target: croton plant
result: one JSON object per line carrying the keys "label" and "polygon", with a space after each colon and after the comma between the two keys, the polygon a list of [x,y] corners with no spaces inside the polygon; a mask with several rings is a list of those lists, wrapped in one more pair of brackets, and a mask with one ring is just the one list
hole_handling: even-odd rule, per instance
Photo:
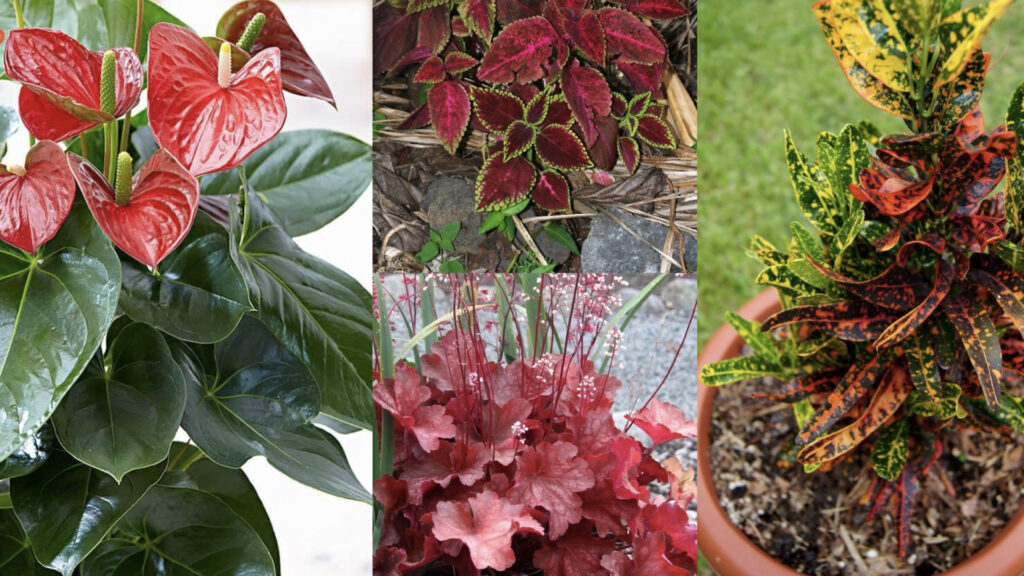
{"label": "croton plant", "polygon": [[[379,464],[373,489],[377,508],[375,575],[442,574],[545,574],[549,576],[690,576],[696,570],[696,527],[686,509],[697,493],[692,474],[674,456],[658,462],[655,446],[675,439],[696,437],[696,427],[679,408],[652,396],[625,416],[627,425],[620,429],[611,412],[622,383],[613,373],[615,352],[621,349],[619,323],[644,302],[642,297],[621,308],[615,298],[618,282],[610,275],[585,275],[405,278],[404,293],[383,295],[378,284],[380,382],[373,389],[381,420]],[[411,341],[424,343],[422,354],[414,344],[395,355],[389,323],[403,321],[414,330],[418,316],[427,325]],[[431,320],[442,297],[439,287],[446,287],[452,305],[440,322]],[[646,445],[626,432],[634,424],[651,439]],[[648,294],[666,279],[660,276],[643,292]]]}
{"label": "croton plant", "polygon": [[[1024,402],[1018,394],[1024,366],[1024,253],[1021,247],[1024,151],[1017,145],[1024,128],[1024,86],[1014,96],[1005,123],[986,133],[979,105],[990,56],[979,47],[980,40],[1013,0],[995,0],[963,8],[959,0],[829,0],[813,5],[822,29],[853,88],[873,105],[904,120],[909,132],[882,137],[870,125],[845,126],[839,134],[823,132],[816,143],[817,163],[809,163],[787,134],[786,151],[796,199],[812,228],[793,222],[791,241],[782,250],[755,236],[750,249],[766,266],[756,282],[777,288],[783,309],[761,325],[733,314],[727,319],[753,349],[753,354],[705,366],[700,377],[707,386],[769,376],[783,383],[760,394],[771,401],[792,402],[799,429],[791,455],[806,471],[827,470],[870,449],[874,483],[865,500],[872,516],[891,509],[897,518],[900,556],[906,555],[914,501],[927,475],[934,474],[955,494],[938,461],[950,431],[967,429],[1002,434],[1024,431]],[[1008,185],[996,189],[1008,172]]]}
{"label": "croton plant", "polygon": [[0,565],[1,575],[281,574],[275,535],[261,501],[240,466],[256,455],[295,480],[345,499],[371,500],[355,477],[338,440],[321,426],[344,432],[372,427],[369,293],[348,275],[300,249],[291,236],[316,230],[343,212],[369,184],[369,147],[349,136],[325,131],[281,132],[288,114],[284,90],[334,103],[330,90],[278,8],[267,0],[244,1],[227,10],[214,37],[203,39],[162,8],[145,1],[80,1],[75,11],[51,0],[17,1],[0,10],[0,24],[6,31],[4,78],[20,85],[17,109],[2,107],[4,141],[20,121],[33,143],[23,159],[7,152],[0,174]]}
{"label": "croton plant", "polygon": [[530,199],[539,207],[553,212],[571,209],[569,173],[595,168],[598,182],[608,182],[607,173],[621,159],[630,173],[640,164],[641,143],[653,148],[675,149],[675,136],[664,119],[661,85],[668,66],[665,42],[650,20],[670,20],[688,13],[678,0],[390,0],[375,7],[374,69],[385,77],[406,74],[422,102],[397,129],[414,129],[430,125],[447,151],[455,154],[470,128],[487,136],[483,164],[476,181],[476,208],[481,211],[497,211]]}

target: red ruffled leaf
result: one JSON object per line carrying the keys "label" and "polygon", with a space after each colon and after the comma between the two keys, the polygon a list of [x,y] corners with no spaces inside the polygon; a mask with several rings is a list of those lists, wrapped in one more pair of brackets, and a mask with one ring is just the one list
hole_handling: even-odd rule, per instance
{"label": "red ruffled leaf", "polygon": [[570,208],[569,187],[568,182],[556,172],[547,170],[540,175],[532,193],[532,200],[540,207],[546,210],[554,212],[566,211]]}
{"label": "red ruffled leaf", "polygon": [[648,489],[640,484],[638,479],[643,458],[642,446],[635,440],[628,437],[620,437],[611,442],[610,450],[615,459],[612,475],[612,486],[615,494],[619,499],[648,501],[651,497]]}
{"label": "red ruffled leaf", "polygon": [[595,480],[585,461],[576,457],[578,450],[575,445],[567,442],[557,442],[553,444],[543,443],[535,447],[526,447],[519,457],[514,487],[510,493],[512,501],[531,507],[542,507],[550,513],[548,537],[555,539],[564,534],[570,525],[582,520],[582,500],[578,494],[594,486]]}
{"label": "red ruffled leaf", "polygon": [[465,87],[459,82],[449,80],[436,85],[430,91],[428,95],[428,105],[430,113],[431,122],[437,135],[448,152],[454,154],[469,124],[471,112],[471,100]]}
{"label": "red ruffled leaf", "polygon": [[[4,54],[6,73],[10,78],[24,85],[19,100],[22,120],[29,132],[38,138],[59,141],[65,140],[112,118],[100,109],[100,81],[103,53],[89,51],[75,39],[59,31],[39,28],[25,28],[11,31]],[[130,48],[114,48],[117,63],[115,116],[121,116],[138,104],[143,82],[142,66],[137,56]]]}
{"label": "red ruffled leaf", "polygon": [[672,563],[668,556],[668,536],[661,533],[651,533],[646,538],[634,540],[633,568],[628,572],[629,576],[690,576],[690,571]]}
{"label": "red ruffled leaf", "polygon": [[610,115],[611,109],[611,92],[605,79],[601,73],[591,68],[582,66],[574,60],[563,71],[561,84],[566,101],[583,133],[585,139],[588,145],[592,144],[598,135],[598,121],[602,118]]}
{"label": "red ruffled leaf", "polygon": [[654,19],[673,19],[687,15],[689,12],[682,4],[679,0],[627,0],[626,5],[626,9],[637,15]]}
{"label": "red ruffled leaf", "polygon": [[53,238],[68,215],[75,197],[75,182],[67,159],[61,147],[52,141],[39,141],[27,154],[24,175],[19,176],[0,166],[0,240],[30,253],[36,253],[40,246]]}
{"label": "red ruffled leaf", "polygon": [[620,137],[618,140],[618,150],[620,158],[622,159],[629,173],[635,172],[639,165],[640,158],[638,145],[634,139],[626,137]]}
{"label": "red ruffled leaf", "polygon": [[474,109],[479,120],[487,130],[493,133],[504,133],[512,123],[524,118],[525,106],[522,100],[514,94],[505,91],[473,87],[472,92],[472,98],[475,103]]}
{"label": "red ruffled leaf", "polygon": [[420,385],[420,378],[415,369],[403,364],[395,366],[395,377],[378,383],[373,389],[373,398],[383,408],[390,412],[401,426],[414,434],[421,447],[428,452],[437,450],[441,439],[454,437],[456,432],[452,417],[446,414],[443,406],[438,405],[424,406],[431,395],[430,388]]}
{"label": "red ruffled leaf", "polygon": [[450,74],[458,74],[466,71],[472,68],[478,64],[478,60],[463,52],[455,51],[446,55],[444,62],[444,71]]}
{"label": "red ruffled leaf", "polygon": [[495,0],[466,0],[459,5],[459,12],[469,30],[486,41],[490,41],[494,33],[494,25],[496,13],[495,6]]}
{"label": "red ruffled leaf", "polygon": [[580,524],[575,526],[567,533],[556,541],[545,541],[543,547],[536,551],[533,557],[534,565],[546,576],[591,576],[602,573],[601,558],[616,549],[615,542],[604,538],[595,538],[590,527],[585,524]]}
{"label": "red ruffled leaf", "polygon": [[530,162],[522,157],[518,157],[506,162],[501,154],[494,154],[487,161],[478,176],[476,187],[476,209],[480,211],[490,211],[502,209],[523,199],[532,191],[537,177],[537,170]]}
{"label": "red ruffled leaf", "polygon": [[521,531],[543,534],[543,527],[525,511],[523,506],[513,504],[493,492],[484,492],[463,502],[440,502],[432,518],[433,523],[432,534],[440,541],[457,539],[468,547],[474,566],[479,570],[490,568],[500,571],[510,568],[515,563],[515,555],[511,545],[513,535]]}
{"label": "red ruffled leaf", "polygon": [[560,71],[568,56],[568,48],[550,23],[544,17],[533,17],[517,21],[505,27],[494,40],[490,48],[482,61],[477,73],[478,79],[499,84],[509,84],[515,82],[526,84],[544,78],[551,78]]}
{"label": "red ruffled leaf", "polygon": [[551,125],[542,129],[537,136],[536,145],[537,154],[545,164],[554,168],[565,171],[572,171],[585,169],[592,165],[582,142],[573,132],[564,126]]}
{"label": "red ruffled leaf", "polygon": [[181,243],[191,228],[198,207],[200,191],[197,180],[166,150],[160,149],[150,158],[133,178],[132,191],[129,202],[122,206],[116,203],[113,189],[104,177],[91,163],[77,155],[68,154],[73,174],[94,217],[101,228],[118,248],[145,265],[154,268]]}
{"label": "red ruffled leaf", "polygon": [[276,48],[266,49],[255,56],[233,76],[227,89],[218,85],[218,59],[213,50],[191,31],[171,24],[159,23],[152,28],[149,39],[149,119],[156,143],[173,154],[194,176],[234,168],[253,152],[279,133],[284,124],[286,111],[282,90],[280,54]]}
{"label": "red ruffled leaf", "polygon": [[619,55],[619,62],[642,64],[656,64],[664,61],[666,54],[665,44],[657,32],[634,15],[624,10],[610,7],[597,11],[604,30],[608,55]]}
{"label": "red ruffled leaf", "polygon": [[682,410],[672,405],[653,398],[646,408],[632,415],[627,415],[627,418],[648,434],[656,445],[672,440],[682,438],[695,438],[697,433],[696,422],[686,419]]}
{"label": "red ruffled leaf", "polygon": [[536,136],[536,130],[532,125],[522,121],[515,121],[505,133],[503,149],[504,159],[506,162],[520,155],[533,146]]}
{"label": "red ruffled leaf", "polygon": [[638,127],[637,136],[643,141],[649,145],[657,148],[672,149],[676,148],[676,141],[671,129],[666,122],[654,116],[644,116],[638,119]]}
{"label": "red ruffled leaf", "polygon": [[586,12],[580,19],[569,27],[569,34],[574,44],[584,55],[589,60],[599,65],[604,65],[606,56],[606,44],[603,27],[596,12]]}
{"label": "red ruffled leaf", "polygon": [[217,26],[217,35],[233,43],[237,43],[250,20],[258,13],[263,13],[266,19],[263,28],[251,46],[250,53],[255,54],[272,47],[280,49],[281,77],[284,89],[297,94],[322,100],[336,106],[332,92],[325,78],[305,49],[278,6],[270,0],[247,0],[230,7],[222,17]]}
{"label": "red ruffled leaf", "polygon": [[674,502],[665,502],[656,506],[652,505],[644,507],[633,523],[635,532],[645,537],[651,534],[664,534],[669,537],[671,544],[670,548],[685,554],[693,560],[697,559],[697,525],[691,522],[685,508]]}
{"label": "red ruffled leaf", "polygon": [[440,57],[431,55],[421,65],[414,78],[414,82],[419,83],[436,84],[445,80],[445,68],[444,63]]}

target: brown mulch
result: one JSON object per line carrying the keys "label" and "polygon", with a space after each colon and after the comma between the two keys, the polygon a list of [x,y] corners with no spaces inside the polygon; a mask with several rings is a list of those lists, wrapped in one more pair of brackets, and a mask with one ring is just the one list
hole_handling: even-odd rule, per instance
{"label": "brown mulch", "polygon": [[906,563],[898,561],[894,517],[886,512],[869,524],[863,521],[868,510],[858,502],[869,488],[871,475],[870,451],[862,451],[857,457],[829,472],[806,474],[798,467],[781,468],[776,462],[795,436],[795,422],[789,405],[771,404],[750,397],[752,393],[774,385],[769,381],[740,383],[720,389],[714,403],[711,456],[717,490],[723,506],[733,522],[757,544],[790,567],[810,575],[904,575],[927,576],[947,570],[969,557],[990,542],[1021,503],[1024,461],[1024,444],[997,436],[970,432],[951,432],[946,438],[944,454],[939,462],[958,494],[951,500],[934,472],[927,478],[916,504]]}

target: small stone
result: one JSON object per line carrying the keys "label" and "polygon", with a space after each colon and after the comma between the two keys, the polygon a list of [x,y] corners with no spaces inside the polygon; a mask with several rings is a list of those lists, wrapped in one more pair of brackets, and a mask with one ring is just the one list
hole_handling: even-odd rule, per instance
{"label": "small stone", "polygon": [[428,223],[431,229],[439,232],[452,222],[461,222],[461,230],[453,243],[457,254],[474,254],[485,241],[485,236],[478,234],[478,230],[483,221],[481,214],[474,209],[475,195],[474,184],[465,178],[455,177],[440,177],[431,182],[421,201],[421,209],[426,212]]}
{"label": "small stone", "polygon": [[872,549],[867,550],[864,555],[867,558],[872,559],[878,557],[879,554],[878,551],[872,548]]}
{"label": "small stone", "polygon": [[[660,254],[639,240],[609,215],[602,213],[592,220],[590,233],[582,245],[582,272],[629,274],[651,274],[660,272],[661,258]],[[660,250],[664,246],[667,229],[660,224],[615,208],[609,208],[611,214],[648,243]],[[676,257],[676,250],[673,246],[671,256]]]}

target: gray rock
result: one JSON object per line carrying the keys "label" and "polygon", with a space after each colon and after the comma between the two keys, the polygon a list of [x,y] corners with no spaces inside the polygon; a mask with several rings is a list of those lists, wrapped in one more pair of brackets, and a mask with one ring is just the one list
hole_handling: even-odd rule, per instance
{"label": "gray rock", "polygon": [[474,254],[486,239],[476,232],[482,223],[482,215],[474,210],[475,196],[474,183],[466,179],[457,177],[442,177],[434,180],[429,185],[420,205],[427,215],[427,219],[431,229],[439,231],[452,222],[458,221],[462,224],[460,232],[454,243],[457,254]]}
{"label": "gray rock", "polygon": [[[646,274],[660,272],[661,256],[649,246],[641,242],[606,214],[602,213],[592,220],[590,232],[582,247],[582,271],[587,272],[611,272],[621,274],[639,273]],[[649,243],[660,249],[664,244],[666,229],[658,223],[630,214],[616,208],[609,208],[615,217]]]}
{"label": "gray rock", "polygon": [[687,272],[696,272],[698,264],[698,243],[696,238],[688,234],[684,233],[684,244],[683,249],[684,251],[683,262]]}

